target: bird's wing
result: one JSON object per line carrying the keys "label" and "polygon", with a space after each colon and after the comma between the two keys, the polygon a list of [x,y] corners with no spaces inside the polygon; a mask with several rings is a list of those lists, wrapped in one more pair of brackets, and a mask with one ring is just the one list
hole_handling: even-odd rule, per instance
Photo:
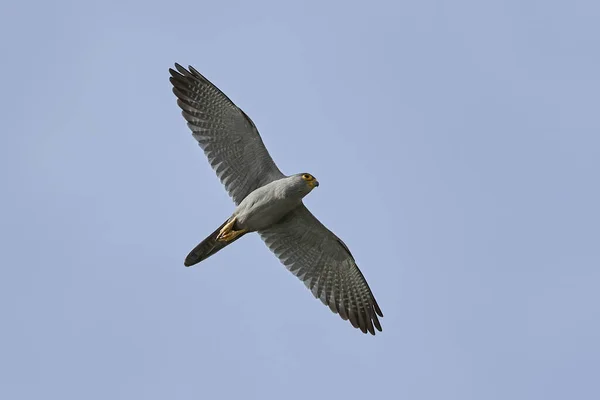
{"label": "bird's wing", "polygon": [[375,334],[374,326],[378,331],[382,330],[377,316],[384,317],[365,279],[346,245],[334,234],[329,230],[302,204],[270,228],[258,231],[263,240],[269,248],[291,272],[304,282],[316,298],[318,298],[334,312],[339,314],[344,320],[350,320],[351,324],[365,333]]}
{"label": "bird's wing", "polygon": [[187,70],[178,64],[174,64],[177,70],[169,69],[174,93],[178,98],[177,102],[182,111],[183,117],[187,120],[193,136],[204,151],[211,165],[235,203],[238,204],[252,191],[270,182],[284,177],[270,156],[253,121],[221,91],[191,66]]}

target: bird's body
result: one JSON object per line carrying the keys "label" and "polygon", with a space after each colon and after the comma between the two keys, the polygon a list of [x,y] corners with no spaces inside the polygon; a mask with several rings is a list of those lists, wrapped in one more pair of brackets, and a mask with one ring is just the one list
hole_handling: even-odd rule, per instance
{"label": "bird's body", "polygon": [[267,151],[252,120],[215,86],[191,66],[188,70],[175,63],[177,71],[170,69],[173,90],[194,137],[204,151],[210,163],[237,206],[225,222],[191,251],[184,261],[185,266],[194,265],[208,258],[248,233],[257,232],[266,244],[292,273],[302,280],[312,293],[333,311],[364,333],[375,334],[375,329],[382,330],[378,317],[383,315],[368,285],[347,246],[329,230],[303,205],[302,199],[320,184],[308,173],[286,176],[279,170]]}
{"label": "bird's body", "polygon": [[309,188],[301,178],[297,175],[293,175],[269,183],[253,191],[237,206],[231,217],[236,217],[235,229],[243,229],[249,232],[253,232],[267,228],[280,221],[283,217],[301,204],[303,198],[310,192]]}

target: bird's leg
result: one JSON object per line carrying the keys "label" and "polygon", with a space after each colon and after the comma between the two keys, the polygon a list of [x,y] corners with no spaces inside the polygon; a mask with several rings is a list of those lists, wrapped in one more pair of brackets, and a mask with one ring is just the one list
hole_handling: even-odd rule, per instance
{"label": "bird's leg", "polygon": [[246,229],[238,230],[237,231],[233,229],[234,225],[236,221],[236,217],[233,217],[224,225],[217,236],[217,240],[227,242],[233,240],[240,235],[246,232]]}

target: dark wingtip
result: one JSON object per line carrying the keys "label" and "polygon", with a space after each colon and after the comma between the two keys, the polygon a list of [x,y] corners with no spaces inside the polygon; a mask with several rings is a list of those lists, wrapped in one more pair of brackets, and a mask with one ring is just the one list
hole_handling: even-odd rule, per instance
{"label": "dark wingtip", "polygon": [[189,73],[184,67],[177,63],[174,63],[174,65],[176,69],[179,73],[186,74],[186,73],[189,74]]}
{"label": "dark wingtip", "polygon": [[383,318],[384,316],[380,308],[374,298],[373,296],[373,304],[376,314]]}
{"label": "dark wingtip", "polygon": [[176,69],[170,68],[169,69],[169,73],[170,73],[172,77],[183,77],[187,71],[180,65],[177,63],[174,64],[175,68]]}
{"label": "dark wingtip", "polygon": [[375,313],[372,317],[372,321],[376,329],[381,332],[382,331],[382,327],[380,323],[376,314]]}
{"label": "dark wingtip", "polygon": [[367,328],[370,334],[375,335],[375,329],[373,325],[374,325],[372,319],[369,319],[367,322]]}

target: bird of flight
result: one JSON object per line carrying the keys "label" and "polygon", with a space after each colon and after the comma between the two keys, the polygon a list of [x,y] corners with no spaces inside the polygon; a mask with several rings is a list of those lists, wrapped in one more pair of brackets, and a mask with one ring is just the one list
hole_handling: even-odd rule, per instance
{"label": "bird of flight", "polygon": [[375,329],[382,330],[378,317],[384,316],[347,246],[333,233],[324,226],[303,204],[302,199],[320,184],[309,172],[286,176],[281,172],[269,154],[253,121],[221,91],[190,65],[187,69],[175,63],[176,70],[169,69],[171,82],[184,118],[217,175],[237,206],[230,217],[217,229],[191,251],[183,263],[188,267],[203,261],[248,233],[257,232],[268,247],[292,273],[302,280],[312,293],[333,311],[364,333],[375,334]]}

